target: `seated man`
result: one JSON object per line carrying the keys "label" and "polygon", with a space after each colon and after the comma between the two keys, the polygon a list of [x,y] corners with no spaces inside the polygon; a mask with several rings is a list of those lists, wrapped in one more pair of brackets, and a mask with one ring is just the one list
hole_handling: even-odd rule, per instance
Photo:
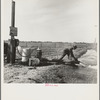
{"label": "seated man", "polygon": [[76,59],[73,53],[73,50],[77,49],[77,46],[73,46],[72,48],[67,48],[64,50],[62,55],[60,59],[59,58],[60,62],[67,54],[68,58],[69,60],[70,58],[70,57],[74,59],[74,61],[78,61],[77,58]]}

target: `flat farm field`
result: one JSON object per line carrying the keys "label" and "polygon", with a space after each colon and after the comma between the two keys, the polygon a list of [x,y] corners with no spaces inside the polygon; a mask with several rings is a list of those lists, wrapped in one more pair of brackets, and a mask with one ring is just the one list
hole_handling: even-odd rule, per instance
{"label": "flat farm field", "polygon": [[[55,59],[59,59],[61,56],[64,49],[67,48],[71,47],[74,44],[76,44],[78,48],[74,51],[75,57],[79,59],[84,65],[84,66],[80,64],[76,67],[71,65],[59,64],[46,65],[40,66],[36,66],[36,69],[32,66],[21,65],[16,62],[16,64],[12,65],[5,63],[4,66],[4,82],[7,83],[57,83],[58,84],[67,83],[65,84],[70,83],[97,83],[97,55],[96,44],[88,43],[74,43],[50,42],[20,42],[20,46],[23,48],[29,47],[36,48],[34,47],[39,47],[42,51],[43,52],[42,57],[45,58],[50,59],[48,60]],[[66,61],[68,60],[67,55],[64,59],[64,61]],[[36,55],[35,54],[35,51],[33,51],[32,56]]]}

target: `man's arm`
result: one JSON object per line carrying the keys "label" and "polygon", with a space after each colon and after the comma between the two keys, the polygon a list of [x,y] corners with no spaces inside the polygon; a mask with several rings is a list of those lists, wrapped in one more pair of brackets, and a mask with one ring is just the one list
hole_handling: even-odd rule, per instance
{"label": "man's arm", "polygon": [[76,62],[77,59],[77,57],[76,59],[73,53],[73,50],[72,49],[70,50],[71,56],[72,57],[73,57]]}

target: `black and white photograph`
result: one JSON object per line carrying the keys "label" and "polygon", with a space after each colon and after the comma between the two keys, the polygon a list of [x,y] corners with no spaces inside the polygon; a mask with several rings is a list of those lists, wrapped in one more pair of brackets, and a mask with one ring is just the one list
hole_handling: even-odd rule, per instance
{"label": "black and white photograph", "polygon": [[98,36],[98,17],[97,0],[24,0],[4,0],[4,10],[3,27],[4,31],[3,36],[3,44],[4,74],[4,83],[32,83],[36,84],[41,83],[47,83],[68,84],[75,84],[80,83],[85,84],[83,83],[96,84],[97,82],[97,58]]}
{"label": "black and white photograph", "polygon": [[57,100],[99,100],[99,0],[1,0],[1,59],[1,94],[2,100]]}

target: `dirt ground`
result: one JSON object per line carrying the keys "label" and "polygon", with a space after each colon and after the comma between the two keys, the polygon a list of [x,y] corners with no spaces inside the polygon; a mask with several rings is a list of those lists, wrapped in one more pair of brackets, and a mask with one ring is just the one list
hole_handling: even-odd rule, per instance
{"label": "dirt ground", "polygon": [[90,50],[85,53],[87,54],[85,54],[81,57],[78,59],[82,62],[84,62],[85,66],[79,65],[76,67],[74,66],[61,64],[57,65],[40,66],[37,66],[36,69],[32,66],[26,66],[20,65],[14,64],[16,65],[5,64],[4,67],[4,82],[7,83],[97,83],[97,74],[96,57],[97,59],[96,51],[92,50]]}

